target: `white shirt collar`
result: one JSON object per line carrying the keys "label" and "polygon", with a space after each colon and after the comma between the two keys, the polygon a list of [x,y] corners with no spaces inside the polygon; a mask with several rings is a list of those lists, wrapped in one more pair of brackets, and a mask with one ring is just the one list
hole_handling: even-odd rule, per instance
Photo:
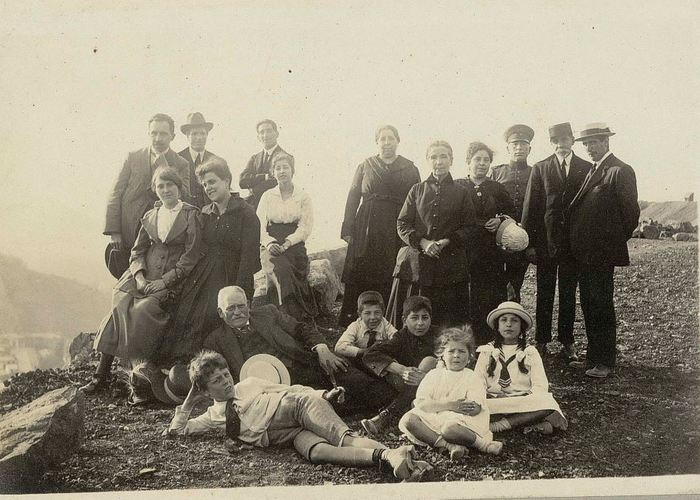
{"label": "white shirt collar", "polygon": [[268,155],[272,155],[273,152],[277,149],[278,145],[276,143],[272,148],[268,150],[264,148],[263,147],[263,152],[267,154]]}
{"label": "white shirt collar", "polygon": [[172,213],[176,213],[180,211],[181,210],[183,206],[183,202],[180,200],[174,207],[169,209],[163,205],[162,204],[159,208],[160,210],[167,211]]}
{"label": "white shirt collar", "polygon": [[166,149],[164,152],[160,153],[154,150],[152,146],[149,146],[149,149],[151,157],[155,157],[156,158],[160,156],[164,156],[167,155],[170,150],[170,148]]}
{"label": "white shirt collar", "polygon": [[205,152],[205,150],[198,152],[189,147],[190,156],[191,156],[193,163],[196,161],[196,157],[197,155],[201,155],[202,156],[201,160],[203,161],[203,156]]}
{"label": "white shirt collar", "polygon": [[573,157],[573,152],[570,152],[567,157],[563,157],[554,153],[557,158],[560,166],[561,166],[564,161],[565,163],[565,170],[567,174],[567,176],[570,169],[570,164]]}

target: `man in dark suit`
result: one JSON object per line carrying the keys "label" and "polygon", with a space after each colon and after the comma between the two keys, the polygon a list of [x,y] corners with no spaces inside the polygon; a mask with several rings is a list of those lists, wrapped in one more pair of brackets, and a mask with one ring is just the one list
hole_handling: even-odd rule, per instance
{"label": "man in dark suit", "polygon": [[594,163],[581,188],[575,196],[568,208],[569,232],[572,252],[579,269],[581,303],[584,315],[588,343],[586,376],[604,378],[610,375],[614,369],[616,357],[616,319],[613,299],[614,285],[614,267],[630,265],[627,243],[638,223],[640,212],[637,195],[636,177],[632,167],[619,160],[609,150],[609,137],[615,134],[603,122],[586,125],[576,140],[581,141]]}
{"label": "man in dark suit", "polygon": [[574,346],[573,329],[574,325],[578,279],[577,270],[570,246],[568,231],[569,222],[565,216],[567,208],[581,187],[592,165],[573,154],[574,135],[569,122],[555,125],[549,128],[550,141],[555,153],[534,165],[526,192],[522,215],[522,224],[529,236],[530,245],[526,252],[528,259],[537,266],[536,340],[538,349],[543,356],[547,351],[547,344],[552,340],[551,329],[553,306],[558,273],[559,308],[558,321],[558,339],[563,347],[561,353],[569,361],[579,361]]}
{"label": "man in dark suit", "polygon": [[183,181],[183,188],[180,194],[182,200],[189,201],[190,183],[187,161],[169,148],[174,135],[174,121],[170,116],[158,113],[148,121],[148,129],[151,143],[149,147],[129,153],[115,182],[108,199],[105,226],[103,234],[111,236],[111,244],[113,248],[128,251],[133,247],[140,225],[140,221],[145,212],[152,207],[157,198],[151,184],[152,174],[159,165],[167,165],[177,170]]}
{"label": "man in dark suit", "polygon": [[[510,156],[509,164],[503,164],[492,167],[491,178],[503,184],[511,197],[516,210],[515,221],[521,222],[524,197],[532,169],[526,162],[531,149],[530,143],[534,137],[534,131],[531,127],[521,124],[517,124],[510,127],[505,131],[504,136]],[[520,302],[520,292],[529,263],[523,251],[506,255],[505,270],[505,275],[507,286],[507,300]]]}
{"label": "man in dark suit", "polygon": [[275,154],[286,153],[278,144],[277,141],[279,135],[276,123],[268,118],[259,122],[256,127],[258,139],[263,146],[263,150],[252,156],[240,176],[239,183],[241,189],[250,189],[250,195],[246,200],[255,208],[256,208],[263,193],[268,190],[276,186],[277,182],[271,172],[272,158]]}
{"label": "man in dark suit", "polygon": [[316,388],[332,388],[334,380],[347,390],[347,404],[340,410],[377,409],[393,398],[394,391],[387,383],[349,365],[346,360],[335,355],[329,348],[325,338],[314,328],[305,325],[269,304],[251,309],[245,293],[239,286],[229,286],[220,290],[218,297],[218,312],[223,321],[222,325],[211,333],[205,340],[203,347],[221,353],[224,357],[235,380],[239,380],[240,369],[247,359],[257,354],[269,354],[278,358],[288,368],[292,384],[307,385]]}
{"label": "man in dark suit", "polygon": [[186,123],[180,127],[182,133],[188,137],[189,146],[178,153],[189,163],[189,174],[191,195],[190,198],[190,203],[200,208],[210,203],[209,199],[206,195],[195,174],[196,168],[201,164],[212,158],[216,158],[216,155],[205,149],[209,131],[213,128],[213,123],[207,122],[200,111],[188,114]]}

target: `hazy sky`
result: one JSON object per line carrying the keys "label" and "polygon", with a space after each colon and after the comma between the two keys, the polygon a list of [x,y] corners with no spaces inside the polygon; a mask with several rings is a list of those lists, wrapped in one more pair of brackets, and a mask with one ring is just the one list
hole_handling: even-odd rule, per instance
{"label": "hazy sky", "polygon": [[[517,121],[535,128],[531,163],[550,155],[547,125],[570,120],[576,130],[591,121],[606,121],[618,134],[611,139],[611,150],[636,169],[640,199],[660,201],[678,199],[697,185],[698,131],[698,2],[547,1],[539,2],[351,2],[189,2],[172,0],[165,2],[119,2],[119,9],[102,2],[4,2],[0,29],[3,115],[0,131],[5,143],[0,188],[0,252],[20,256],[30,267],[95,284],[113,284],[102,263],[106,237],[101,236],[106,196],[127,152],[147,145],[147,118],[158,111],[172,114],[178,129],[174,150],[187,145],[178,128],[188,112],[198,110],[215,123],[207,148],[227,159],[236,179],[249,157],[259,149],[254,128],[260,118],[274,118],[280,126],[280,144],[297,158],[297,183],[313,196],[317,220],[310,247],[336,246],[348,187],[357,163],[376,152],[373,133],[378,123],[393,123],[401,133],[400,154],[414,161],[426,176],[425,148],[432,138],[447,139],[455,148],[454,176],[466,175],[464,155],[468,141],[481,139],[497,150],[496,162],[506,161],[502,132]],[[574,152],[586,157],[579,145]]]}

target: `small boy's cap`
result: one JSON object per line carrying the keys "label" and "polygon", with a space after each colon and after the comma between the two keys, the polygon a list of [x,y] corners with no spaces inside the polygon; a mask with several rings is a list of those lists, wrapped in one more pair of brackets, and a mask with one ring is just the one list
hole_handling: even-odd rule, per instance
{"label": "small boy's cap", "polygon": [[426,297],[422,296],[410,296],[404,301],[403,306],[403,317],[408,316],[411,312],[415,312],[425,308],[432,317],[432,307],[430,299]]}
{"label": "small boy's cap", "polygon": [[363,292],[358,296],[357,303],[358,309],[368,302],[377,302],[383,305],[384,304],[382,295],[376,291],[369,290]]}
{"label": "small boy's cap", "polygon": [[533,321],[532,316],[525,310],[521,304],[513,301],[508,301],[500,303],[500,305],[489,313],[487,317],[487,323],[492,329],[496,330],[497,328],[496,324],[498,320],[498,318],[504,314],[509,313],[516,315],[524,321],[526,325],[525,329],[529,329],[532,325]]}

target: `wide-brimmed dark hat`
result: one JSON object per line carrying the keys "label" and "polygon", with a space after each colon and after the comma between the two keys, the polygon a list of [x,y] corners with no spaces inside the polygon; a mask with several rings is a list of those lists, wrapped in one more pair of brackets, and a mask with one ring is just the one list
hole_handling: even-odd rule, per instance
{"label": "wide-brimmed dark hat", "polygon": [[549,127],[549,134],[550,140],[559,137],[569,137],[573,138],[574,136],[572,128],[570,122],[563,122],[565,123],[560,123]]}
{"label": "wide-brimmed dark hat", "polygon": [[607,136],[607,137],[615,135],[615,132],[612,132],[610,128],[605,123],[601,122],[587,124],[579,133],[578,136],[575,140],[580,141],[590,137],[601,136]]}
{"label": "wide-brimmed dark hat", "polygon": [[113,244],[109,243],[105,250],[105,264],[109,271],[115,278],[119,279],[128,268],[129,266],[130,251],[125,249],[119,249],[114,248]]}
{"label": "wide-brimmed dark hat", "polygon": [[194,127],[204,127],[208,132],[214,127],[213,123],[206,121],[202,113],[198,112],[193,112],[188,115],[186,122],[180,128],[182,133],[187,134],[190,129]]}
{"label": "wide-brimmed dark hat", "polygon": [[505,143],[509,143],[519,141],[524,141],[529,144],[534,137],[535,132],[532,128],[526,125],[522,124],[515,124],[510,127],[505,131],[504,136]]}
{"label": "wide-brimmed dark hat", "polygon": [[146,401],[153,397],[163,403],[170,405],[177,405],[182,404],[189,391],[191,384],[188,377],[186,367],[181,364],[177,364],[172,367],[166,377],[165,373],[152,362],[148,361],[136,365],[132,370],[130,380],[132,388],[132,395],[135,403]]}

